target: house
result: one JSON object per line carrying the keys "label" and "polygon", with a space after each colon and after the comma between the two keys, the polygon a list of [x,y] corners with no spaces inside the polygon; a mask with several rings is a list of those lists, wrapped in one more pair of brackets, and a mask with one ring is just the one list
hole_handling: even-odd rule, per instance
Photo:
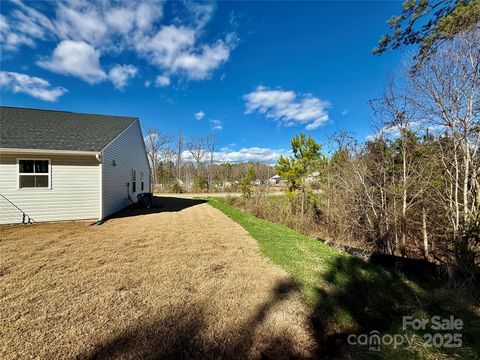
{"label": "house", "polygon": [[268,179],[268,183],[272,185],[276,185],[281,184],[282,180],[281,176],[277,174]]}
{"label": "house", "polygon": [[143,138],[138,118],[78,113],[0,106],[0,223],[34,222],[88,219],[103,219],[136,201],[137,195],[142,192],[150,192],[150,172]]}
{"label": "house", "polygon": [[316,171],[308,175],[304,178],[304,182],[307,184],[311,184],[315,182],[319,181],[320,177],[320,172]]}

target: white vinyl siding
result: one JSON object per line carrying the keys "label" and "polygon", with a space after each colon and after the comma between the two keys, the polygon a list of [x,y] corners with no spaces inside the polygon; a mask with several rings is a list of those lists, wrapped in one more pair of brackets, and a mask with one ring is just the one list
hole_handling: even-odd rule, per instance
{"label": "white vinyl siding", "polygon": [[[128,195],[135,203],[137,200],[137,194],[141,192],[138,181],[138,173],[150,174],[143,138],[138,120],[137,120],[125,130],[110,144],[102,151],[103,198],[103,217],[106,217],[124,208],[129,205]],[[132,170],[136,170],[136,191],[132,192]],[[149,182],[145,182],[145,191],[149,191]]]}
{"label": "white vinyl siding", "polygon": [[[50,188],[19,188],[18,159],[46,159],[45,155],[30,155],[24,154],[2,153],[0,157],[0,193],[30,216],[35,222],[46,221],[75,220],[84,219],[98,219],[100,206],[100,169],[99,162],[95,156],[47,155],[50,162]],[[0,197],[0,223],[13,223],[22,221],[20,213]]]}

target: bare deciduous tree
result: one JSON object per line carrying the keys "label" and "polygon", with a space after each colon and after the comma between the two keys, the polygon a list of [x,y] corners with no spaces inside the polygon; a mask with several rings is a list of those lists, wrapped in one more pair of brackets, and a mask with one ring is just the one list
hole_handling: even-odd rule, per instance
{"label": "bare deciduous tree", "polygon": [[438,195],[447,213],[453,229],[453,235],[457,242],[464,237],[465,232],[472,226],[478,226],[480,205],[478,199],[479,187],[478,178],[480,173],[479,166],[480,124],[480,28],[460,35],[455,39],[441,48],[418,69],[411,74],[411,79],[415,86],[415,97],[411,99],[421,111],[426,124],[438,133],[444,134],[437,141],[440,151],[436,152],[435,157],[444,170],[444,186],[443,191],[439,191]]}
{"label": "bare deciduous tree", "polygon": [[[392,79],[389,83],[382,98],[371,102],[374,114],[380,122],[379,136],[389,138],[399,143],[391,157],[394,162],[399,158],[399,170],[391,169],[391,183],[389,189],[391,193],[386,196],[386,200],[393,201],[393,208],[389,211],[393,214],[394,224],[393,229],[395,236],[395,249],[399,249],[405,255],[408,222],[407,213],[411,207],[415,205],[423,192],[422,188],[417,186],[422,167],[415,153],[417,144],[416,137],[413,127],[418,122],[417,110],[410,98],[412,91],[410,84],[400,86]],[[400,201],[401,207],[398,226],[396,206],[398,197]],[[398,230],[400,234],[401,244],[398,243]]]}
{"label": "bare deciduous tree", "polygon": [[210,162],[208,172],[208,180],[209,186],[211,186],[212,178],[212,169],[214,161],[214,157],[217,143],[217,138],[216,134],[212,133],[206,136],[206,147],[210,158]]}
{"label": "bare deciduous tree", "polygon": [[183,132],[179,132],[177,139],[176,146],[176,175],[177,181],[181,179],[181,170],[182,156],[184,148],[185,139],[182,133]]}
{"label": "bare deciduous tree", "polygon": [[188,143],[188,149],[195,161],[197,166],[197,176],[200,172],[201,165],[207,153],[207,144],[206,137],[202,136],[193,136],[195,137],[191,137]]}
{"label": "bare deciduous tree", "polygon": [[158,129],[154,128],[149,128],[144,131],[145,135],[145,143],[147,154],[149,161],[151,169],[152,179],[152,188],[157,184],[157,172],[160,161],[162,154],[161,154],[165,147],[170,143],[171,139],[169,135],[160,133]]}

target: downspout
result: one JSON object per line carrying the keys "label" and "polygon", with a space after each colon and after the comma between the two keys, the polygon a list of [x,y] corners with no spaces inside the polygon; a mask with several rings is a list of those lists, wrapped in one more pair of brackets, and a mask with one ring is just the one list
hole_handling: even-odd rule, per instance
{"label": "downspout", "polygon": [[127,189],[127,201],[129,201],[132,206],[135,203],[131,197],[130,194],[130,182],[128,182],[126,183]]}
{"label": "downspout", "polygon": [[98,220],[100,221],[103,220],[103,200],[104,202],[103,195],[103,149],[100,153],[96,154],[96,158],[99,162],[99,216]]}

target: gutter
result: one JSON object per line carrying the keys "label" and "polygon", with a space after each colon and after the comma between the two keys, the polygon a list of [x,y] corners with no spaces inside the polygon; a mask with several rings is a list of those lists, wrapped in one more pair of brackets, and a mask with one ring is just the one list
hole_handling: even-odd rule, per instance
{"label": "gutter", "polygon": [[0,148],[0,153],[19,153],[50,154],[60,154],[73,155],[90,156],[94,156],[102,154],[98,151],[86,151],[64,150],[60,150],[38,149],[26,149],[6,148]]}

